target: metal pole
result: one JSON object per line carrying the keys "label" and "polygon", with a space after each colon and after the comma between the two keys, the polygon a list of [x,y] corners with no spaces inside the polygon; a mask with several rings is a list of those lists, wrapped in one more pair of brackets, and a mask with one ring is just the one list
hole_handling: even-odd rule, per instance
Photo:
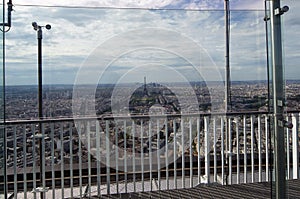
{"label": "metal pole", "polygon": [[40,192],[40,195],[41,199],[45,198],[44,197],[44,192],[46,192],[49,190],[45,186],[44,178],[43,174],[44,170],[43,169],[44,165],[43,150],[44,144],[42,143],[44,138],[44,134],[42,126],[43,112],[43,103],[42,82],[42,28],[44,27],[50,31],[51,27],[48,23],[46,26],[39,26],[36,22],[32,22],[32,25],[35,31],[37,31],[38,47],[38,108],[39,128],[39,133],[35,135],[35,138],[39,139],[38,145],[39,145],[39,153],[40,162],[39,160],[40,166],[40,187],[34,192]]}
{"label": "metal pole", "polygon": [[[43,98],[42,87],[42,29],[40,26],[37,32],[38,46],[38,116],[39,120],[42,120],[43,118],[43,101],[42,96]],[[39,126],[39,135],[40,133],[39,139],[39,143],[38,141],[39,146],[40,160],[40,187],[42,187],[43,179],[43,159],[42,140],[43,139],[42,132],[42,124],[40,121]],[[44,194],[42,190],[40,193],[40,195],[41,199],[45,198],[44,197]]]}
{"label": "metal pole", "polygon": [[[4,124],[1,128],[1,133],[3,133],[3,172],[4,182],[3,189],[4,198],[7,199],[8,192],[7,189],[7,146],[6,140],[7,142],[7,137],[5,127],[7,126],[5,125],[6,119],[5,120],[6,111],[5,113],[6,108],[5,87],[5,83],[6,85],[5,78],[5,55],[5,31],[2,32],[2,40],[3,44],[2,47],[2,51],[3,55],[2,60],[3,65],[1,66],[3,67],[2,70],[3,74],[2,75],[3,80],[2,81],[3,85],[2,86],[2,97],[3,103],[2,101],[3,109],[1,110],[3,113],[3,118],[0,119],[2,119]],[[3,16],[2,14],[3,20],[1,25],[2,30],[4,30],[5,27],[4,22],[5,11],[4,0],[3,1],[3,11],[2,9],[3,14]]]}
{"label": "metal pole", "polygon": [[37,37],[38,41],[38,115],[39,119],[42,119],[43,117],[43,113],[42,96],[42,30],[40,27],[37,32],[38,38]]}
{"label": "metal pole", "polygon": [[277,199],[286,198],[286,173],[285,168],[286,164],[285,151],[284,147],[285,143],[283,110],[284,100],[284,80],[282,58],[282,49],[281,26],[281,15],[280,0],[272,0],[271,3],[271,22],[272,44],[272,53],[273,69],[272,73],[273,77],[273,93],[274,121],[274,144],[275,164],[275,193]]}
{"label": "metal pole", "polygon": [[229,31],[230,27],[229,16],[230,18],[229,7],[229,0],[225,0],[225,31],[226,29],[225,38],[225,43],[226,41],[225,50],[225,64],[226,62],[225,69],[225,74],[226,72],[225,79],[225,85],[226,89],[225,98],[225,109],[226,113],[229,109],[228,106],[231,105],[230,86],[231,88],[230,81],[230,35]]}
{"label": "metal pole", "polygon": [[[225,96],[225,112],[227,113],[229,110],[229,104],[231,104],[230,89],[230,53],[230,39],[229,30],[230,26],[229,19],[229,0],[224,0],[225,18],[225,43],[226,41],[225,48],[225,89],[226,87]],[[227,168],[226,173],[226,184],[228,184],[229,168],[228,169],[229,163],[229,156],[228,151],[230,142],[229,137],[229,121],[226,115],[225,125],[226,125],[225,131],[226,135],[226,145],[225,143],[226,151],[226,164]],[[231,106],[230,109],[231,111]]]}

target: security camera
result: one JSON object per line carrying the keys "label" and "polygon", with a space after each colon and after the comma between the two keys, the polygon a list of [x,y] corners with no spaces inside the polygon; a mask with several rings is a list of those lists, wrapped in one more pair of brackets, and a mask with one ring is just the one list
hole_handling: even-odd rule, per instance
{"label": "security camera", "polygon": [[38,29],[38,26],[36,22],[32,22],[32,25],[35,31],[36,30]]}

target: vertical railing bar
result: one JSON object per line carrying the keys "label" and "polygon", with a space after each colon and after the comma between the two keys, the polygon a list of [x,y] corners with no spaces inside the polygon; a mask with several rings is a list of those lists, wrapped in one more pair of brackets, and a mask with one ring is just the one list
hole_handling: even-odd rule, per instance
{"label": "vertical railing bar", "polygon": [[165,122],[165,145],[166,153],[165,151],[166,164],[165,162],[166,168],[166,176],[167,190],[169,190],[169,167],[168,152],[168,141],[169,137],[168,136],[168,122],[166,117]]}
{"label": "vertical railing bar", "polygon": [[152,159],[152,122],[153,121],[149,120],[149,131],[148,135],[149,151],[149,164],[150,170],[149,168],[150,172],[149,170],[150,174],[149,173],[150,177],[150,191],[154,190],[153,189],[152,180],[153,176],[152,171],[153,168],[151,167],[153,166]]}
{"label": "vertical railing bar", "polygon": [[292,119],[293,127],[292,131],[293,147],[293,179],[298,179],[299,177],[299,143],[298,131],[299,129],[299,113],[297,114],[292,114]]}
{"label": "vertical railing bar", "polygon": [[141,139],[140,137],[141,141],[141,173],[142,177],[141,175],[142,179],[142,189],[143,193],[145,189],[144,174],[145,172],[144,169],[144,138],[143,140],[144,134],[144,127],[143,122],[145,121],[141,120]]}
{"label": "vertical railing bar", "polygon": [[82,182],[82,141],[81,143],[82,137],[82,123],[78,121],[77,122],[78,128],[76,129],[78,129],[79,145],[79,149],[78,153],[79,159],[79,185],[80,199],[83,197]]}
{"label": "vertical railing bar", "polygon": [[236,151],[237,167],[237,184],[241,183],[240,182],[240,143],[239,136],[240,138],[239,133],[239,118],[237,117],[235,118],[236,124]]}
{"label": "vertical railing bar", "polygon": [[55,168],[54,166],[55,162],[55,158],[54,160],[55,155],[54,150],[55,150],[54,139],[54,124],[52,123],[50,124],[51,136],[50,134],[51,138],[51,170],[52,176],[51,174],[52,178],[52,198],[55,199]]}
{"label": "vertical railing bar", "polygon": [[42,147],[42,159],[40,167],[42,167],[42,176],[44,176],[42,182],[40,182],[41,186],[45,189],[46,188],[45,175],[45,138],[46,140],[45,133],[45,123],[43,123],[41,124],[42,130],[42,139],[41,137],[42,146],[39,147]]}
{"label": "vertical railing bar", "polygon": [[124,120],[123,129],[124,127],[124,166],[125,174],[124,179],[125,177],[124,181],[125,179],[125,193],[128,193],[128,180],[127,176],[128,178],[127,171],[128,173],[127,166],[127,129],[126,120]]}
{"label": "vertical railing bar", "polygon": [[247,137],[246,122],[246,117],[244,114],[243,119],[243,126],[244,142],[244,183],[247,183],[247,155],[248,151],[246,150],[248,150],[247,145]]}
{"label": "vertical railing bar", "polygon": [[61,166],[61,197],[64,198],[64,140],[63,133],[64,135],[63,123],[61,123],[60,126],[60,131],[59,129],[60,134],[60,138],[61,146],[60,152]]}
{"label": "vertical railing bar", "polygon": [[229,162],[229,184],[232,184],[232,119],[230,118],[228,118],[228,146],[229,144],[228,149],[228,155],[229,157],[228,156]]}
{"label": "vertical railing bar", "polygon": [[132,148],[133,154],[132,152],[133,156],[133,160],[132,158],[133,164],[133,178],[134,192],[136,192],[136,159],[135,144],[135,137],[136,137],[135,133],[136,129],[135,123],[136,122],[132,121],[132,142],[133,144]]}
{"label": "vertical railing bar", "polygon": [[[286,180],[289,180],[290,178],[290,129],[288,128],[286,128],[286,168],[287,166],[286,171]],[[286,119],[287,123],[289,121],[289,117],[287,116],[286,115]]]}
{"label": "vertical railing bar", "polygon": [[107,119],[105,122],[105,126],[106,134],[105,139],[106,147],[105,145],[106,157],[106,181],[107,191],[107,195],[110,195],[110,188],[111,184],[110,179],[110,147],[109,149],[110,143],[110,137],[109,126],[109,122]]}
{"label": "vertical railing bar", "polygon": [[177,189],[177,150],[176,146],[177,142],[177,135],[176,131],[177,133],[176,125],[176,121],[174,118],[173,123],[174,140],[173,138],[174,143],[173,147],[174,153],[173,160],[174,158],[174,179],[175,189]]}
{"label": "vertical railing bar", "polygon": [[13,128],[13,142],[14,150],[13,148],[14,153],[13,157],[14,167],[13,165],[14,177],[14,195],[16,199],[17,197],[18,188],[17,185],[17,155],[18,157],[17,152],[17,132],[16,132],[17,130],[15,125]]}
{"label": "vertical railing bar", "polygon": [[266,171],[266,180],[268,183],[269,179],[269,151],[268,144],[269,146],[268,139],[269,141],[268,137],[269,137],[268,133],[269,135],[268,130],[269,132],[268,125],[269,127],[268,122],[269,122],[268,120],[268,116],[265,116],[265,152],[266,158],[265,156],[266,162],[266,167],[265,165]]}
{"label": "vertical railing bar", "polygon": [[160,135],[160,129],[159,127],[160,123],[158,118],[157,120],[157,161],[158,177],[158,189],[161,190],[161,177],[160,162],[160,137],[159,139]]}
{"label": "vertical railing bar", "polygon": [[193,119],[189,118],[189,154],[190,158],[189,156],[190,172],[190,188],[193,187],[193,157],[192,140],[193,142],[192,137],[192,120]]}
{"label": "vertical railing bar", "polygon": [[258,147],[258,151],[259,167],[259,182],[262,182],[262,162],[261,151],[262,153],[261,146],[261,139],[262,141],[261,132],[261,117],[262,116],[258,115],[258,145],[257,149]]}
{"label": "vertical railing bar", "polygon": [[221,124],[221,171],[222,181],[222,185],[224,185],[224,180],[225,170],[224,166],[225,166],[224,148],[224,117],[221,117],[221,122],[220,120]]}
{"label": "vertical railing bar", "polygon": [[[88,196],[91,197],[91,155],[92,154],[88,153]],[[86,131],[87,135],[87,145],[88,143],[87,149],[88,147],[88,152],[92,151],[91,150],[91,131],[90,133],[91,127],[90,129],[91,125],[91,121],[87,121]]]}
{"label": "vertical railing bar", "polygon": [[27,139],[26,126],[24,126],[23,131],[23,150],[24,154],[23,161],[23,178],[24,182],[23,184],[24,190],[24,199],[27,199]]}
{"label": "vertical railing bar", "polygon": [[73,197],[73,191],[74,193],[73,189],[74,191],[73,186],[74,186],[73,179],[73,168],[74,170],[73,165],[73,128],[72,123],[68,124],[70,125],[69,129],[70,128],[69,132],[70,130],[70,187],[71,192],[70,194],[72,199]]}
{"label": "vertical railing bar", "polygon": [[201,147],[200,138],[200,117],[197,117],[197,151],[198,151],[197,155],[198,175],[198,184],[202,183],[201,182],[201,160],[200,147],[201,149],[200,145]]}
{"label": "vertical railing bar", "polygon": [[299,124],[299,114],[292,114],[292,121],[293,125],[292,134],[292,139],[293,151],[292,149],[293,157],[293,179],[298,179],[299,177],[299,150],[298,152],[299,146],[299,140],[298,136]]}
{"label": "vertical railing bar", "polygon": [[36,143],[35,141],[36,137],[35,138],[36,133],[35,124],[32,124],[32,130],[33,136],[32,135],[33,140],[32,138],[33,145],[32,143],[33,151],[33,181],[34,199],[36,199],[36,169],[37,171],[36,164],[36,145],[35,147]]}
{"label": "vertical railing bar", "polygon": [[225,164],[226,168],[225,172],[227,173],[225,175],[226,185],[230,184],[228,182],[229,176],[230,178],[229,173],[229,144],[229,116],[226,116],[225,114],[224,122],[225,120],[224,139],[224,144],[225,142],[224,150]]}
{"label": "vertical railing bar", "polygon": [[209,119],[206,115],[204,118],[204,125],[205,141],[205,175],[207,179],[207,183],[210,183],[210,144],[209,127],[209,121],[208,121]]}
{"label": "vertical railing bar", "polygon": [[119,141],[119,133],[118,122],[116,122],[115,137],[115,152],[116,164],[115,169],[116,167],[115,173],[116,171],[116,189],[118,195],[119,193],[119,163],[118,165],[119,161],[119,143],[118,145]]}
{"label": "vertical railing bar", "polygon": [[254,126],[254,117],[255,116],[251,115],[251,168],[252,184],[255,180],[254,175],[255,170],[254,169],[254,129],[255,131]]}
{"label": "vertical railing bar", "polygon": [[99,139],[101,139],[100,132],[100,125],[99,121],[96,121],[96,149],[97,165],[97,194],[100,198],[102,194],[101,193],[101,172],[100,151],[100,144],[101,140]]}
{"label": "vertical railing bar", "polygon": [[217,182],[217,149],[216,142],[217,144],[217,139],[216,135],[217,137],[216,121],[216,117],[213,117],[213,145],[214,151],[213,149],[214,157],[214,182]]}
{"label": "vertical railing bar", "polygon": [[181,141],[182,155],[181,153],[182,157],[182,187],[185,188],[185,157],[184,153],[185,155],[184,140],[184,122],[182,117],[181,120]]}

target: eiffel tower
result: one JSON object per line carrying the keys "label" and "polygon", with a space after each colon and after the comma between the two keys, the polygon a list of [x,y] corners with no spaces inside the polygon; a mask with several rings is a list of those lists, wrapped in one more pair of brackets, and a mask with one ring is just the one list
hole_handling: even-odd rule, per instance
{"label": "eiffel tower", "polygon": [[147,84],[146,81],[146,76],[144,76],[144,96],[148,96]]}

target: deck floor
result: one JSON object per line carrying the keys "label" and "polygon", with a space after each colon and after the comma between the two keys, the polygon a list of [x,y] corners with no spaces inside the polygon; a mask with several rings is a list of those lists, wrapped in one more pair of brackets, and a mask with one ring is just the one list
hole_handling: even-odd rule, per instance
{"label": "deck floor", "polygon": [[[131,199],[140,198],[146,198],[165,199],[169,198],[180,199],[203,198],[249,198],[262,199],[271,198],[271,183],[267,182],[263,182],[261,183],[256,183],[238,184],[226,186],[218,185],[202,185],[197,187],[184,189],[158,191],[121,194],[117,194],[108,196],[104,196],[99,198],[111,199],[118,198],[133,198]],[[287,197],[293,199],[300,198],[300,180],[289,180],[287,183]],[[91,197],[94,198],[98,198],[100,197]]]}

